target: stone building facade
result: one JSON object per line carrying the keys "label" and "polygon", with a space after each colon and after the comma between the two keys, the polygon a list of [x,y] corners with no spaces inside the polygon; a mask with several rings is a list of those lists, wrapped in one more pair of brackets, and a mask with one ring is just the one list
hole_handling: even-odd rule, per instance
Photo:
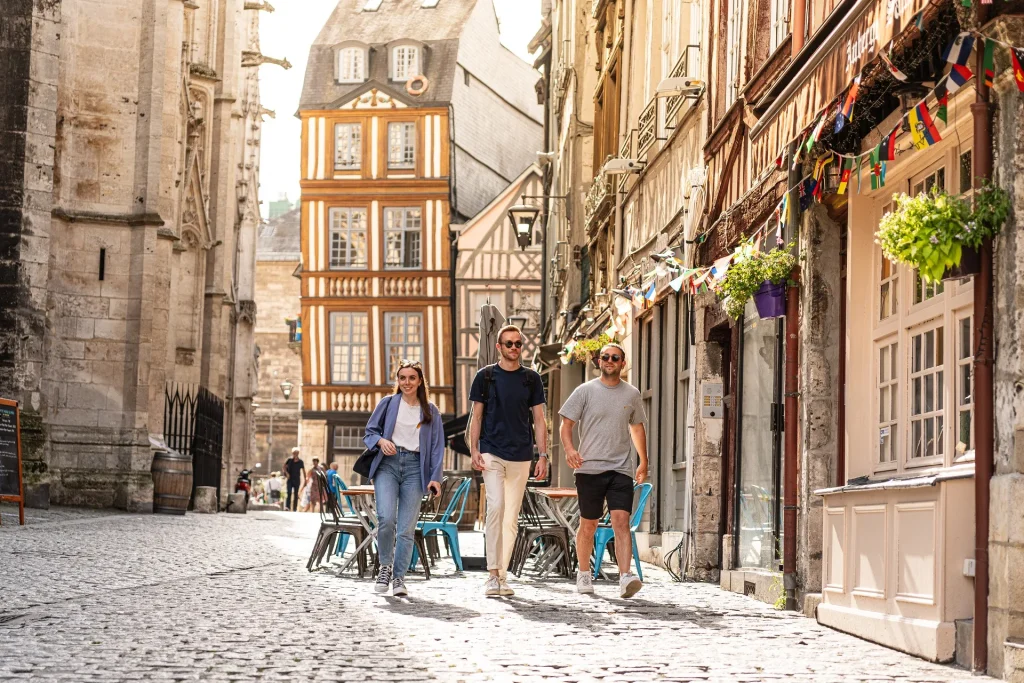
{"label": "stone building facade", "polygon": [[24,411],[26,493],[31,504],[77,504],[143,510],[152,505],[150,436],[162,438],[167,386],[203,386],[224,402],[223,445],[224,479],[250,462],[252,444],[251,398],[256,386],[254,275],[262,107],[259,98],[259,16],[270,5],[242,0],[205,0],[140,4],[126,0],[97,3],[82,0],[19,0],[0,7],[4,51],[9,64],[1,99],[4,164],[0,258],[0,395],[20,400]]}
{"label": "stone building facade", "polygon": [[[300,261],[300,210],[293,209],[271,219],[260,228],[256,254],[255,299],[259,314],[255,330],[255,340],[259,350],[259,383],[257,395],[258,407],[254,408],[256,450],[254,458],[259,474],[279,470],[299,440],[301,389]],[[286,399],[281,385],[287,382],[291,385],[290,394]]]}

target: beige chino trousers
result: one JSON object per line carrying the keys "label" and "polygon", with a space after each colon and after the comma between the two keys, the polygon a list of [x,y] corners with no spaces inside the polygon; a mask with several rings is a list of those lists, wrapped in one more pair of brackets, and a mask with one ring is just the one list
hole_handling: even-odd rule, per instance
{"label": "beige chino trousers", "polygon": [[486,536],[486,554],[488,570],[499,570],[499,575],[502,580],[506,579],[507,570],[518,531],[518,518],[527,482],[530,474],[532,463],[528,461],[520,462],[508,461],[488,453],[482,453],[485,465],[482,475],[486,488],[486,498],[487,506],[485,530]]}

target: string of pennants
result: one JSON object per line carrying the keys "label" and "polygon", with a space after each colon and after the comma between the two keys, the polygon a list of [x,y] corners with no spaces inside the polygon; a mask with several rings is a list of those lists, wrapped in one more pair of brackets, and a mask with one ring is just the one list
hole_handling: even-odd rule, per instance
{"label": "string of pennants", "polygon": [[[718,259],[710,266],[687,268],[676,256],[674,247],[653,256],[658,263],[656,268],[638,278],[639,285],[626,284],[612,292],[619,297],[614,304],[615,314],[606,333],[613,337],[625,335],[629,312],[633,307],[642,310],[653,305],[657,289],[657,280],[671,275],[670,285],[674,291],[695,294],[713,290],[732,264],[741,261],[760,248],[774,221],[776,245],[783,246],[782,234],[788,222],[790,196],[796,191],[802,211],[808,209],[813,201],[821,201],[827,168],[834,163],[840,164],[837,194],[846,194],[852,185],[851,178],[856,174],[857,192],[860,193],[863,163],[867,159],[871,188],[875,190],[885,186],[887,163],[903,152],[926,149],[942,140],[936,121],[948,124],[948,98],[975,76],[968,65],[978,40],[983,50],[983,76],[985,85],[992,87],[995,76],[995,47],[1000,46],[1009,50],[1016,86],[1024,93],[1024,50],[975,31],[965,31],[960,33],[946,49],[943,56],[950,68],[929,93],[905,113],[901,120],[870,151],[859,154],[843,154],[827,149],[815,162],[812,171],[785,191],[771,218],[731,253]],[[786,143],[766,173],[783,169],[787,150],[793,142],[798,142],[792,164],[795,169],[820,141],[827,122],[835,111],[835,132],[839,133],[853,118],[862,77],[858,74],[843,93],[820,110],[815,118],[817,122]],[[897,68],[889,55],[892,40],[878,54],[889,74],[898,81],[906,82],[909,77]],[[910,126],[911,146],[897,149],[897,140],[903,128],[903,118]],[[913,17],[912,25],[923,31],[924,8]],[[970,7],[972,0],[960,0],[965,7]],[[981,0],[981,4],[991,4],[991,0]]]}

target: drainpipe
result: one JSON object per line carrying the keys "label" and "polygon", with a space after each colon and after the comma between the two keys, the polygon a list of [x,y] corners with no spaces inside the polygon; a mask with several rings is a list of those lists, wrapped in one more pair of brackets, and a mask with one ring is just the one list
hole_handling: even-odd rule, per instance
{"label": "drainpipe", "polygon": [[[988,656],[989,531],[990,481],[993,471],[994,437],[993,418],[993,340],[992,319],[993,255],[991,239],[986,239],[981,246],[981,268],[973,283],[973,322],[975,390],[975,427],[976,431],[975,466],[975,516],[976,564],[973,636],[974,653],[973,660],[973,671],[983,673],[987,670]],[[976,81],[976,101],[971,106],[974,129],[974,187],[978,187],[992,176],[992,107],[989,101],[989,89],[980,77]],[[978,5],[978,27],[987,21],[988,8],[984,5]],[[977,50],[977,74],[983,74],[983,51]]]}
{"label": "drainpipe", "polygon": [[[798,283],[787,287],[787,300],[785,326],[785,343],[784,464],[783,575],[787,609],[794,610],[798,609],[796,594],[797,493],[798,423],[799,319],[800,291]],[[789,197],[790,227],[788,238],[796,243],[799,233],[800,208],[798,191],[793,190]],[[800,168],[792,163],[797,151],[795,143],[791,143],[789,150],[789,186],[795,188],[801,177]],[[799,267],[793,270],[792,279],[799,283]]]}
{"label": "drainpipe", "polygon": [[792,45],[791,54],[795,56],[803,47],[806,28],[806,0],[794,0],[792,8],[792,21],[791,25],[792,35]]}

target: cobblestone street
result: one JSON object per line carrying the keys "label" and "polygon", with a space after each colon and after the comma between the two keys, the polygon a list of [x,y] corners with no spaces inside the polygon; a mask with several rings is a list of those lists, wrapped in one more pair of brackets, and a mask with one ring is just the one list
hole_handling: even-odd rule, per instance
{"label": "cobblestone street", "polygon": [[304,563],[318,524],[318,516],[280,513],[176,517],[60,509],[28,512],[28,526],[20,528],[8,505],[0,529],[3,595],[0,605],[0,681],[238,680],[299,681],[818,681],[985,681],[959,669],[931,664],[818,626],[815,622],[703,584],[677,584],[654,567],[645,567],[646,588],[633,600],[618,600],[616,586],[599,581],[595,597],[578,596],[567,580],[514,582],[518,594],[512,599],[483,599],[483,573],[455,574],[451,560],[442,560],[429,583],[419,573],[409,578],[409,600],[373,595],[370,581],[305,571]]}

